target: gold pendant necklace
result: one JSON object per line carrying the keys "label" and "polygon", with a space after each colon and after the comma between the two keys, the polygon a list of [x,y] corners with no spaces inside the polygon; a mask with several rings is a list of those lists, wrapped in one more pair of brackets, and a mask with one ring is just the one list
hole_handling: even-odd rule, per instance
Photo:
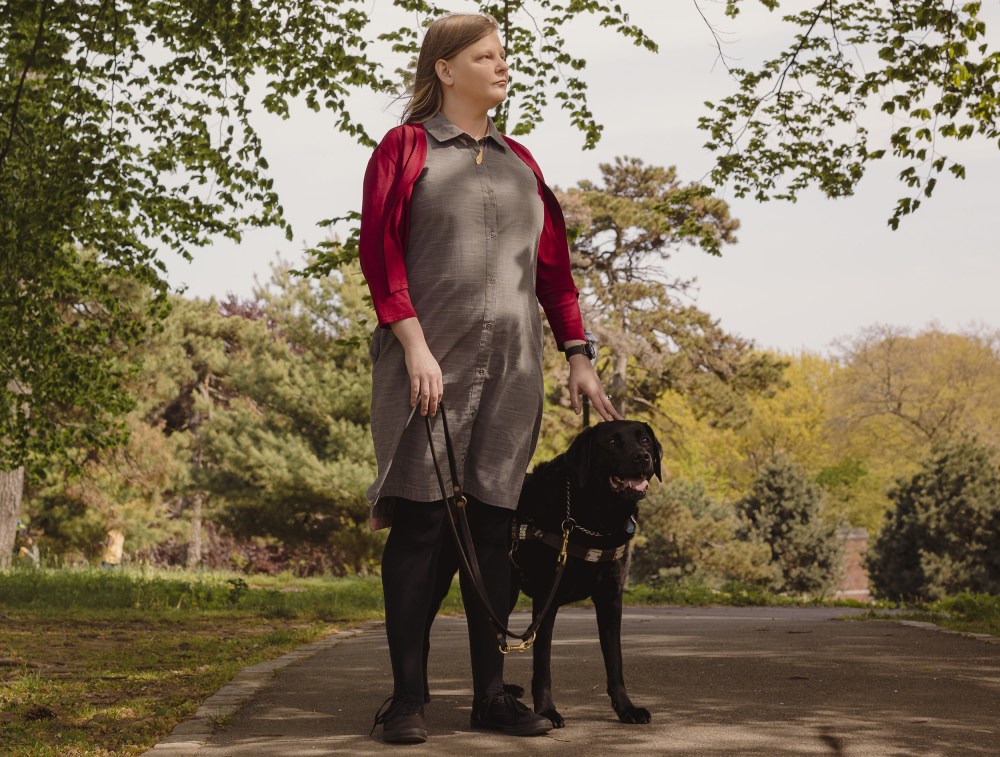
{"label": "gold pendant necklace", "polygon": [[483,161],[484,155],[484,145],[480,144],[479,147],[479,151],[475,159],[476,165],[481,165]]}

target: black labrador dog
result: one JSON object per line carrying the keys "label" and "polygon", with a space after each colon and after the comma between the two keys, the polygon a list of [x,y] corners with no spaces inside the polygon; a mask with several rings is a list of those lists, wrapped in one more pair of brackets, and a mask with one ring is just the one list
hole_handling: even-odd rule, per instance
{"label": "black labrador dog", "polygon": [[566,452],[537,466],[525,479],[516,514],[511,555],[513,565],[512,606],[521,590],[533,599],[533,618],[541,612],[553,586],[564,526],[571,525],[569,557],[549,613],[539,625],[533,649],[532,693],[535,712],[549,718],[557,729],[565,724],[552,698],[551,649],[554,623],[558,606],[591,597],[595,605],[601,646],[607,674],[607,690],[616,713],[622,723],[650,723],[650,711],[634,705],[627,694],[623,674],[621,646],[622,597],[627,574],[630,539],[635,530],[638,502],[645,497],[652,476],[661,479],[662,448],[649,424],[636,421],[608,421],[589,427],[576,437]]}

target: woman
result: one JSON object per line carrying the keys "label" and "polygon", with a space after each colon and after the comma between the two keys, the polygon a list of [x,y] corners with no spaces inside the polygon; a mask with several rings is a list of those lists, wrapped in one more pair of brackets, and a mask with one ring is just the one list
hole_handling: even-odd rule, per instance
{"label": "woman", "polygon": [[[561,211],[528,150],[498,133],[488,113],[506,98],[508,68],[494,18],[485,15],[455,14],[435,20],[425,35],[403,124],[387,133],[371,158],[365,177],[359,256],[379,321],[370,346],[373,369],[372,428],[380,474],[369,490],[373,529],[392,524],[382,562],[388,640],[395,688],[389,710],[377,717],[387,742],[417,743],[427,739],[422,710],[425,699],[424,633],[457,566],[423,423],[412,414],[434,417],[447,389],[447,412],[476,551],[493,608],[504,622],[509,601],[509,568],[506,557],[510,521],[537,438],[543,399],[541,302],[558,343],[571,363],[569,386],[573,408],[580,413],[580,394],[586,394],[603,419],[619,418],[588,359]],[[516,735],[537,735],[552,725],[503,692],[503,659],[489,620],[465,574],[460,577],[468,621],[474,692],[472,725]],[[435,449],[445,452],[442,427],[434,418]]]}

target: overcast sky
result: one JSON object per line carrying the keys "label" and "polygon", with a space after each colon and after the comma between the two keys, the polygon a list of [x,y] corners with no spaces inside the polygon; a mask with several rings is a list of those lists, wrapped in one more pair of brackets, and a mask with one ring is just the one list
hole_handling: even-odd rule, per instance
{"label": "overcast sky", "polygon": [[[941,177],[933,197],[893,233],[885,223],[904,188],[895,178],[902,165],[888,161],[869,170],[855,197],[833,201],[811,192],[794,204],[735,199],[724,187],[720,192],[741,224],[737,242],[716,259],[694,249],[684,249],[670,261],[672,273],[698,277],[697,303],[730,330],[771,349],[827,351],[832,341],[876,322],[919,329],[934,321],[951,330],[976,322],[1000,329],[1000,185],[1000,149],[982,142],[945,147],[947,155],[965,161],[968,177],[964,182]],[[707,135],[696,127],[706,100],[717,100],[733,91],[735,85],[718,63],[713,38],[690,0],[634,0],[625,4],[633,19],[661,46],[658,54],[647,53],[590,22],[576,23],[570,31],[569,51],[586,57],[591,109],[606,129],[596,150],[582,151],[582,137],[555,106],[548,110],[544,125],[522,139],[539,161],[549,184],[565,187],[599,176],[598,165],[620,155],[636,156],[651,164],[676,166],[682,181],[706,179],[714,157],[702,147]],[[325,237],[315,222],[360,208],[361,181],[370,152],[336,131],[333,117],[297,107],[285,121],[261,113],[255,120],[280,198],[296,234],[294,243],[273,231],[249,231],[239,246],[225,240],[195,253],[194,263],[169,258],[169,283],[193,296],[250,295],[256,277],[265,282],[277,256],[299,264],[303,247]],[[723,19],[720,3],[707,3],[737,65],[749,67],[786,46],[792,30],[748,1],[747,12],[735,20]],[[382,94],[355,97],[351,110],[376,138],[398,123],[399,107]],[[983,12],[994,48],[1000,38],[1000,13],[992,4]],[[392,21],[388,0],[371,3],[375,20]],[[872,123],[872,131],[886,133],[891,125]],[[455,10],[469,10],[470,3],[456,3]]]}

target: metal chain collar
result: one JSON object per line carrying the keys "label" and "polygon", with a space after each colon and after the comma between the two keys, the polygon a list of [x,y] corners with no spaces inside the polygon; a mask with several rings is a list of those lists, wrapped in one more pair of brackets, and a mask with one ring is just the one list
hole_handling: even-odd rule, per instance
{"label": "metal chain collar", "polygon": [[603,537],[613,535],[610,533],[601,533],[590,530],[578,524],[571,516],[570,507],[571,509],[571,484],[569,478],[566,479],[566,517],[563,523],[563,529],[565,533],[568,526],[569,530],[575,529],[579,530],[588,535],[596,537]]}

